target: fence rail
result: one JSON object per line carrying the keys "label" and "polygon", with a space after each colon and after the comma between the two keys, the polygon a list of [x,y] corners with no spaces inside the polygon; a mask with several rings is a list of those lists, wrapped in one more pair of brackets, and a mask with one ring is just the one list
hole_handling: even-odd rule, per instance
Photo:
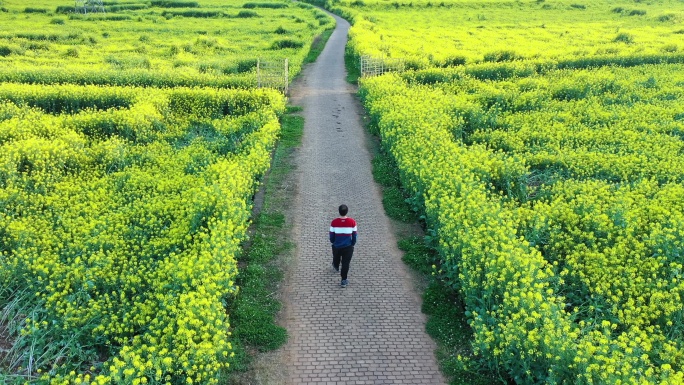
{"label": "fence rail", "polygon": [[282,61],[264,61],[260,59],[257,60],[257,87],[262,88],[274,88],[279,90],[286,94],[288,93],[289,81],[289,63],[287,57]]}
{"label": "fence rail", "polygon": [[387,72],[403,72],[405,69],[405,62],[403,58],[399,58],[373,57],[369,55],[364,55],[360,57],[360,62],[361,76],[363,77],[376,76],[381,75]]}

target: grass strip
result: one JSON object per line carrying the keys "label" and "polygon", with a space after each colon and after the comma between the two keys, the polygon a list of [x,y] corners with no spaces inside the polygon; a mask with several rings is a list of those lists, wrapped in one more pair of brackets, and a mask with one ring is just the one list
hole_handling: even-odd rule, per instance
{"label": "grass strip", "polygon": [[435,249],[427,245],[424,238],[415,236],[402,239],[398,243],[401,250],[405,253],[402,259],[410,267],[421,274],[428,283],[422,297],[422,312],[427,315],[426,331],[437,344],[436,356],[443,374],[447,377],[450,385],[487,385],[507,382],[494,369],[486,367],[478,357],[474,356],[470,342],[473,337],[473,333],[467,321],[465,306],[459,292],[439,279],[438,262],[439,258]]}
{"label": "grass strip", "polygon": [[[440,281],[439,258],[437,251],[426,242],[426,237],[412,236],[401,239],[397,244],[404,253],[402,259],[410,267],[420,274],[427,283],[423,296],[422,312],[427,315],[426,331],[437,344],[436,355],[442,372],[448,379],[450,385],[487,385],[504,381],[495,371],[485,367],[479,358],[474,356],[471,345],[472,333],[465,314],[465,306],[459,291]],[[399,170],[390,155],[378,149],[372,162],[374,179],[382,186],[383,196],[383,205],[388,216],[405,223],[414,223],[420,220],[402,189],[399,179]]]}
{"label": "grass strip", "polygon": [[358,80],[361,76],[360,69],[360,63],[359,65],[360,57],[355,54],[348,44],[345,49],[345,53],[344,58],[347,71],[346,81],[351,84],[358,85]]}
{"label": "grass strip", "polygon": [[315,62],[315,61],[321,53],[325,47],[328,40],[334,31],[334,27],[331,29],[325,30],[319,35],[315,37],[313,41],[309,51],[302,64],[307,64]]}
{"label": "grass strip", "polygon": [[378,152],[372,160],[372,173],[376,182],[380,184],[383,188],[383,196],[382,201],[386,214],[391,218],[406,223],[411,223],[416,222],[418,218],[408,201],[408,197],[402,188],[399,178],[397,167],[390,154],[383,152]]}
{"label": "grass strip", "polygon": [[236,283],[241,288],[235,300],[228,304],[228,311],[231,315],[232,339],[235,355],[234,360],[225,376],[230,377],[231,373],[248,371],[255,356],[259,353],[279,349],[287,340],[287,331],[276,323],[276,316],[281,307],[277,294],[278,288],[283,276],[281,257],[293,250],[293,243],[289,241],[289,228],[284,225],[286,221],[286,210],[293,196],[292,192],[281,188],[293,168],[293,151],[300,145],[304,122],[303,117],[293,114],[301,109],[297,107],[288,107],[287,113],[281,119],[282,130],[280,140],[274,153],[271,168],[264,181],[264,201],[252,225],[251,241],[239,261],[240,267]]}
{"label": "grass strip", "polygon": [[[467,321],[464,303],[459,291],[455,288],[448,286],[440,280],[439,257],[435,248],[430,246],[434,241],[430,237],[410,236],[399,240],[398,246],[404,253],[402,260],[419,274],[427,284],[422,297],[423,301],[422,310],[427,316],[426,332],[433,338],[437,345],[436,355],[442,372],[448,380],[450,385],[488,385],[494,383],[507,383],[497,372],[495,368],[488,368],[479,357],[474,356],[471,344],[472,338],[472,331]],[[423,220],[419,213],[423,210],[405,192],[401,184],[399,170],[392,156],[379,145],[378,131],[371,122],[368,126],[369,131],[376,139],[375,153],[372,163],[374,180],[381,185],[383,206],[387,215],[392,219],[405,223],[416,223]],[[357,73],[355,82],[358,78],[358,70],[351,55],[345,55],[348,74]]]}

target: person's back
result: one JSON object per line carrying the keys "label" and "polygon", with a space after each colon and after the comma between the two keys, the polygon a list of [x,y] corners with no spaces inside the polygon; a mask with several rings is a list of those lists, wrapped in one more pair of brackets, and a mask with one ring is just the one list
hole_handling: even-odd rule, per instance
{"label": "person's back", "polygon": [[[347,277],[350,263],[355,245],[357,240],[357,225],[355,220],[351,217],[347,217],[348,209],[347,205],[341,205],[338,209],[340,217],[335,219],[331,222],[329,235],[333,253],[333,259],[332,263],[333,269],[341,273],[341,286],[346,287],[348,283]],[[340,264],[343,266],[340,271]]]}
{"label": "person's back", "polygon": [[333,247],[338,248],[342,248],[355,245],[355,240],[357,228],[356,222],[353,218],[347,217],[341,217],[333,220],[331,224],[331,231],[334,235]]}

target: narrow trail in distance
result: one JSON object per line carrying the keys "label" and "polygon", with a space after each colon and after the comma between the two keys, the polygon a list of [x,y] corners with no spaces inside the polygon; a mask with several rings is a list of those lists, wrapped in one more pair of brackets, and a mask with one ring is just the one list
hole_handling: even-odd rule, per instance
{"label": "narrow trail in distance", "polygon": [[[355,87],[345,81],[344,53],[349,23],[335,15],[338,25],[317,61],[305,69],[291,91],[291,104],[303,107],[305,126],[302,146],[296,160],[297,193],[294,199],[293,241],[297,244],[297,251],[283,283],[283,320],[290,336],[284,351],[286,359],[288,384],[445,384],[434,355],[435,345],[425,331],[425,317],[421,312],[421,300],[407,267],[403,264],[389,220],[383,209],[381,193],[372,176],[368,134],[361,121],[362,109],[355,95]],[[328,234],[330,221],[337,215],[337,207],[344,203],[350,207],[349,215],[357,220],[359,237],[351,264],[348,287],[340,288],[340,276],[331,269],[331,252]]]}

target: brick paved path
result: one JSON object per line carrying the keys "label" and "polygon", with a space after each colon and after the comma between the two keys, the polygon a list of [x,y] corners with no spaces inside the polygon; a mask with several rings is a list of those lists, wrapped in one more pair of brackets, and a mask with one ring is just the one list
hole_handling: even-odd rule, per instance
{"label": "brick paved path", "polygon": [[[338,25],[317,62],[307,68],[292,91],[292,104],[303,106],[306,122],[302,148],[297,160],[298,188],[295,204],[294,232],[298,246],[291,270],[284,284],[285,320],[290,337],[286,350],[289,384],[445,384],[434,358],[434,344],[424,331],[425,319],[420,310],[420,299],[402,261],[381,202],[381,195],[372,178],[367,134],[360,121],[360,106],[355,98],[355,87],[346,83],[343,55],[349,24],[336,16]],[[341,288],[339,274],[332,271],[328,233],[330,220],[337,214],[337,206],[343,202],[350,207],[350,215],[358,221],[359,239],[351,264],[348,288]]]}

